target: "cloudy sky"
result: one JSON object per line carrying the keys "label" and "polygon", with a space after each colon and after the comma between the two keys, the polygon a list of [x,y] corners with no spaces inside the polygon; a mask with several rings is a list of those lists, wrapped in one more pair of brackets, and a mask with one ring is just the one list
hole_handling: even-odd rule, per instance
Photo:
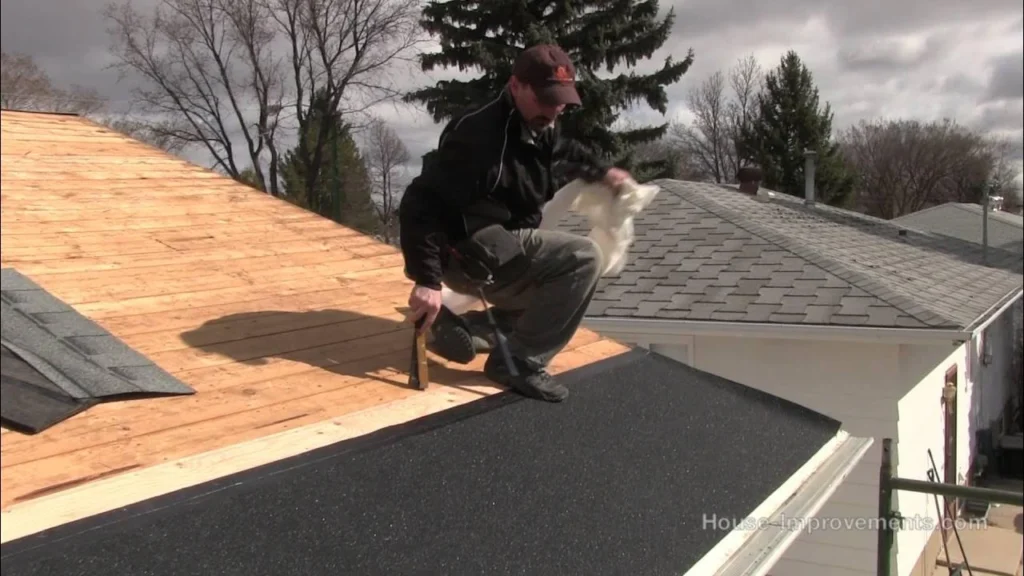
{"label": "cloudy sky", "polygon": [[[832,103],[838,129],[864,118],[899,117],[929,120],[947,117],[981,129],[1020,138],[1024,121],[1024,11],[1019,0],[863,0],[855,3],[848,0],[675,0],[661,3],[663,11],[674,6],[676,17],[674,35],[642,69],[657,67],[667,54],[682,58],[690,47],[696,52],[695,64],[679,83],[669,88],[671,119],[686,119],[685,94],[713,72],[730,67],[740,58],[753,54],[766,69],[775,66],[785,50],[795,49],[813,72],[823,100]],[[30,53],[58,84],[76,83],[94,88],[114,101],[128,101],[130,89],[105,67],[110,61],[105,25],[99,13],[106,0],[3,0],[0,39],[4,51]],[[387,107],[378,111],[390,120],[416,159],[433,146],[442,126],[434,125],[424,112],[408,108]],[[630,113],[640,122],[659,122],[665,119],[647,108]],[[439,78],[409,74],[408,81],[425,85]],[[153,4],[156,0],[135,0],[137,5]]]}

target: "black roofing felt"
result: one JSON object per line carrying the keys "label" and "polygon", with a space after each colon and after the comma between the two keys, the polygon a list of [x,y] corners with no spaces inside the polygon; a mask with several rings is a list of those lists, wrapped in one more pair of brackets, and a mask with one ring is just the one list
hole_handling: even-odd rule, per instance
{"label": "black roofing felt", "polygon": [[73,398],[29,364],[16,355],[5,346],[0,347],[0,420],[4,425],[21,432],[32,434],[37,433],[95,405],[99,400],[91,398]]}
{"label": "black roofing felt", "polygon": [[679,574],[693,565],[726,534],[704,523],[718,514],[720,528],[747,515],[837,433],[838,423],[817,413],[647,352],[634,351],[589,365],[562,376],[573,392],[567,403],[547,404],[503,393],[398,426],[150,501],[4,544],[1,549],[5,576],[53,575],[156,576],[210,574],[266,575],[409,574],[526,575]]}
{"label": "black roofing felt", "polygon": [[92,321],[85,317],[14,269],[2,269],[0,273],[0,305],[2,309],[2,344],[13,356],[28,364],[49,385],[40,388],[39,378],[14,378],[9,358],[5,353],[4,386],[2,410],[6,425],[29,429],[44,429],[73,414],[77,409],[90,404],[85,400],[110,399],[140,396],[193,394],[192,389]]}

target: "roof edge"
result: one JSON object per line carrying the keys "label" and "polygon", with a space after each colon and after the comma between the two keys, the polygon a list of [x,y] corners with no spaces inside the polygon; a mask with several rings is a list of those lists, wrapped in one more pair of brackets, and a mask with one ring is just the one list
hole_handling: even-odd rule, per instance
{"label": "roof edge", "polygon": [[745,519],[738,519],[738,527],[733,530],[687,572],[685,576],[765,576],[800,535],[806,530],[815,527],[813,519],[862,459],[874,442],[873,438],[853,437],[841,430]]}
{"label": "roof edge", "polygon": [[[942,210],[955,209],[980,218],[984,215],[984,210],[981,204],[966,202],[955,202],[951,201],[899,216],[890,221],[897,222],[907,226],[914,227],[911,222],[916,216]],[[999,210],[989,210],[990,220],[1018,229],[1024,228],[1024,222],[1017,222],[1017,219],[1022,217],[1013,213]],[[1012,221],[1006,218],[1012,216]]]}
{"label": "roof edge", "polygon": [[893,218],[889,221],[903,225],[907,218],[917,215],[932,212],[951,204],[959,204],[955,202],[949,202],[928,207]]}
{"label": "roof edge", "polygon": [[679,342],[681,338],[697,335],[722,336],[763,337],[805,340],[821,340],[866,341],[906,344],[962,343],[971,339],[973,332],[951,329],[893,328],[861,326],[809,325],[720,321],[705,321],[678,319],[660,319],[625,317],[586,317],[583,322],[584,327],[613,339],[637,342],[641,341],[670,344]]}
{"label": "roof edge", "polygon": [[13,112],[23,114],[29,114],[49,116],[60,116],[77,117],[81,118],[83,117],[80,113],[72,112],[49,111],[41,110],[21,109],[15,108],[0,108],[0,113],[5,112]]}
{"label": "roof edge", "polygon": [[985,329],[1005,312],[1011,306],[1024,295],[1024,288],[1018,288],[1005,296],[983,313],[970,324],[963,330],[973,335]]}

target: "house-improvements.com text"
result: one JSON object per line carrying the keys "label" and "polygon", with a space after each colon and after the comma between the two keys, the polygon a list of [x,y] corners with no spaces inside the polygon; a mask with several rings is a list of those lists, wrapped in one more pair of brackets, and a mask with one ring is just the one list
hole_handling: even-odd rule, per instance
{"label": "house-improvements.com text", "polygon": [[951,518],[936,519],[932,517],[919,515],[900,518],[885,519],[873,517],[813,517],[809,518],[799,517],[793,518],[782,515],[770,518],[747,517],[738,519],[705,514],[701,523],[704,529],[729,531],[736,530],[747,531],[781,527],[789,531],[799,530],[809,532],[849,530],[867,530],[876,531],[887,524],[893,531],[909,531],[916,530],[933,531],[941,525],[944,529],[966,530],[979,529],[986,527],[985,519]]}

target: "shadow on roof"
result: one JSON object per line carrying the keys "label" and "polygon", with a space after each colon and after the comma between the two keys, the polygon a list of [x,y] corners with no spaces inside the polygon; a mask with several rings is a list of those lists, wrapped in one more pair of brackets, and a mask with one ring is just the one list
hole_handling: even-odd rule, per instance
{"label": "shadow on roof", "polygon": [[[307,311],[270,310],[227,315],[207,322],[197,328],[180,334],[182,340],[192,347],[249,365],[265,365],[276,359],[304,363],[311,367],[360,380],[370,379],[405,388],[409,387],[410,359],[413,334],[411,324],[342,309],[323,309]],[[430,383],[454,387],[467,378],[467,369],[450,368],[442,364],[430,362]]]}

